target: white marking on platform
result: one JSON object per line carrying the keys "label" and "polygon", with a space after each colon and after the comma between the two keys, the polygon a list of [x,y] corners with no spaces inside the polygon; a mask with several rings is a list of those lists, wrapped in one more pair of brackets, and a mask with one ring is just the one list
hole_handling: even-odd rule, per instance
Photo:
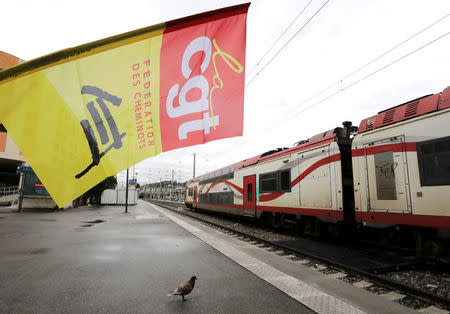
{"label": "white marking on platform", "polygon": [[267,264],[229,245],[224,241],[193,226],[165,210],[152,205],[153,208],[167,216],[170,219],[200,239],[225,255],[247,269],[251,272],[279,289],[285,293],[318,313],[366,313],[359,309],[318,289]]}

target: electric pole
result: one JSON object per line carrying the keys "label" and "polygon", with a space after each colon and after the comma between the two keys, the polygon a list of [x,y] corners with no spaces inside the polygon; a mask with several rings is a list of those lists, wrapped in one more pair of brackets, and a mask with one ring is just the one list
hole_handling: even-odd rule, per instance
{"label": "electric pole", "polygon": [[195,174],[196,160],[196,153],[194,153],[193,158],[193,178],[195,178]]}

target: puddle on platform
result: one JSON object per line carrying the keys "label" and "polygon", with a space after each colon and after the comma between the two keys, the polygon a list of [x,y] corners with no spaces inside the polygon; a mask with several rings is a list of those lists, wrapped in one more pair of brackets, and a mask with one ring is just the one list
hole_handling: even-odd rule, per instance
{"label": "puddle on platform", "polygon": [[105,220],[97,219],[98,220],[89,221],[85,222],[91,224],[96,224],[106,222]]}
{"label": "puddle on platform", "polygon": [[30,252],[32,254],[44,254],[48,253],[49,249],[50,248],[38,248],[40,249],[35,249]]}
{"label": "puddle on platform", "polygon": [[52,222],[57,221],[57,219],[53,219],[39,218],[28,218],[16,217],[18,218],[13,218],[14,220],[23,221],[39,221]]}
{"label": "puddle on platform", "polygon": [[4,257],[8,256],[12,256],[25,255],[31,254],[35,255],[44,254],[48,253],[50,249],[48,248],[38,248],[36,249],[16,249],[4,250],[0,251],[0,256]]}

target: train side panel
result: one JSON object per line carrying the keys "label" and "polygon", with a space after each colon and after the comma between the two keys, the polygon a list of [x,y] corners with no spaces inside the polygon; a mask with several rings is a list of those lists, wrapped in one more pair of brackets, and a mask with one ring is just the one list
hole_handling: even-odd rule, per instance
{"label": "train side panel", "polygon": [[[257,217],[264,213],[279,213],[300,216],[314,216],[326,221],[333,222],[342,220],[344,216],[341,159],[340,152],[336,136],[332,134],[307,144],[273,154],[251,158],[235,165],[233,169],[233,176],[225,179],[221,175],[222,171],[226,172],[231,169],[230,167],[210,173],[190,181],[187,185],[186,203],[193,207],[230,214]],[[198,189],[198,199],[195,200],[195,189]]]}
{"label": "train side panel", "polygon": [[254,213],[242,210],[243,190],[241,180],[241,176],[238,171],[234,171],[234,177],[226,180],[217,181],[209,183],[200,183],[200,197],[198,207],[204,209],[212,211],[236,215],[254,216]]}
{"label": "train side panel", "polygon": [[[257,206],[258,211],[276,212],[300,215],[315,216],[327,220],[337,221],[343,219],[342,190],[342,183],[340,157],[339,148],[336,142],[334,141],[313,148],[302,150],[276,160],[265,163],[258,167],[259,195]],[[280,179],[284,171],[289,171],[290,189],[285,189],[271,190],[275,185],[271,180],[270,176],[274,177],[277,172]]]}
{"label": "train side panel", "polygon": [[388,225],[399,224],[450,229],[450,109],[444,109],[421,115],[417,117],[356,135],[353,141],[352,152],[355,192],[355,207],[357,219],[362,222]]}

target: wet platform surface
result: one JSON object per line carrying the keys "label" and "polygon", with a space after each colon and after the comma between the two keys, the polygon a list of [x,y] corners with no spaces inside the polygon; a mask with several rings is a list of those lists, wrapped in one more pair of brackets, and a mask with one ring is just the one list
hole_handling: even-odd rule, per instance
{"label": "wet platform surface", "polygon": [[[125,215],[123,206],[112,206],[97,208],[84,208],[45,213],[33,212],[0,214],[0,312],[15,313],[198,313],[312,313],[310,309],[252,273],[179,226],[141,200],[138,205],[129,207],[129,213]],[[168,298],[166,294],[180,283],[188,279],[192,275],[199,277],[194,290],[183,304],[178,298]]]}

